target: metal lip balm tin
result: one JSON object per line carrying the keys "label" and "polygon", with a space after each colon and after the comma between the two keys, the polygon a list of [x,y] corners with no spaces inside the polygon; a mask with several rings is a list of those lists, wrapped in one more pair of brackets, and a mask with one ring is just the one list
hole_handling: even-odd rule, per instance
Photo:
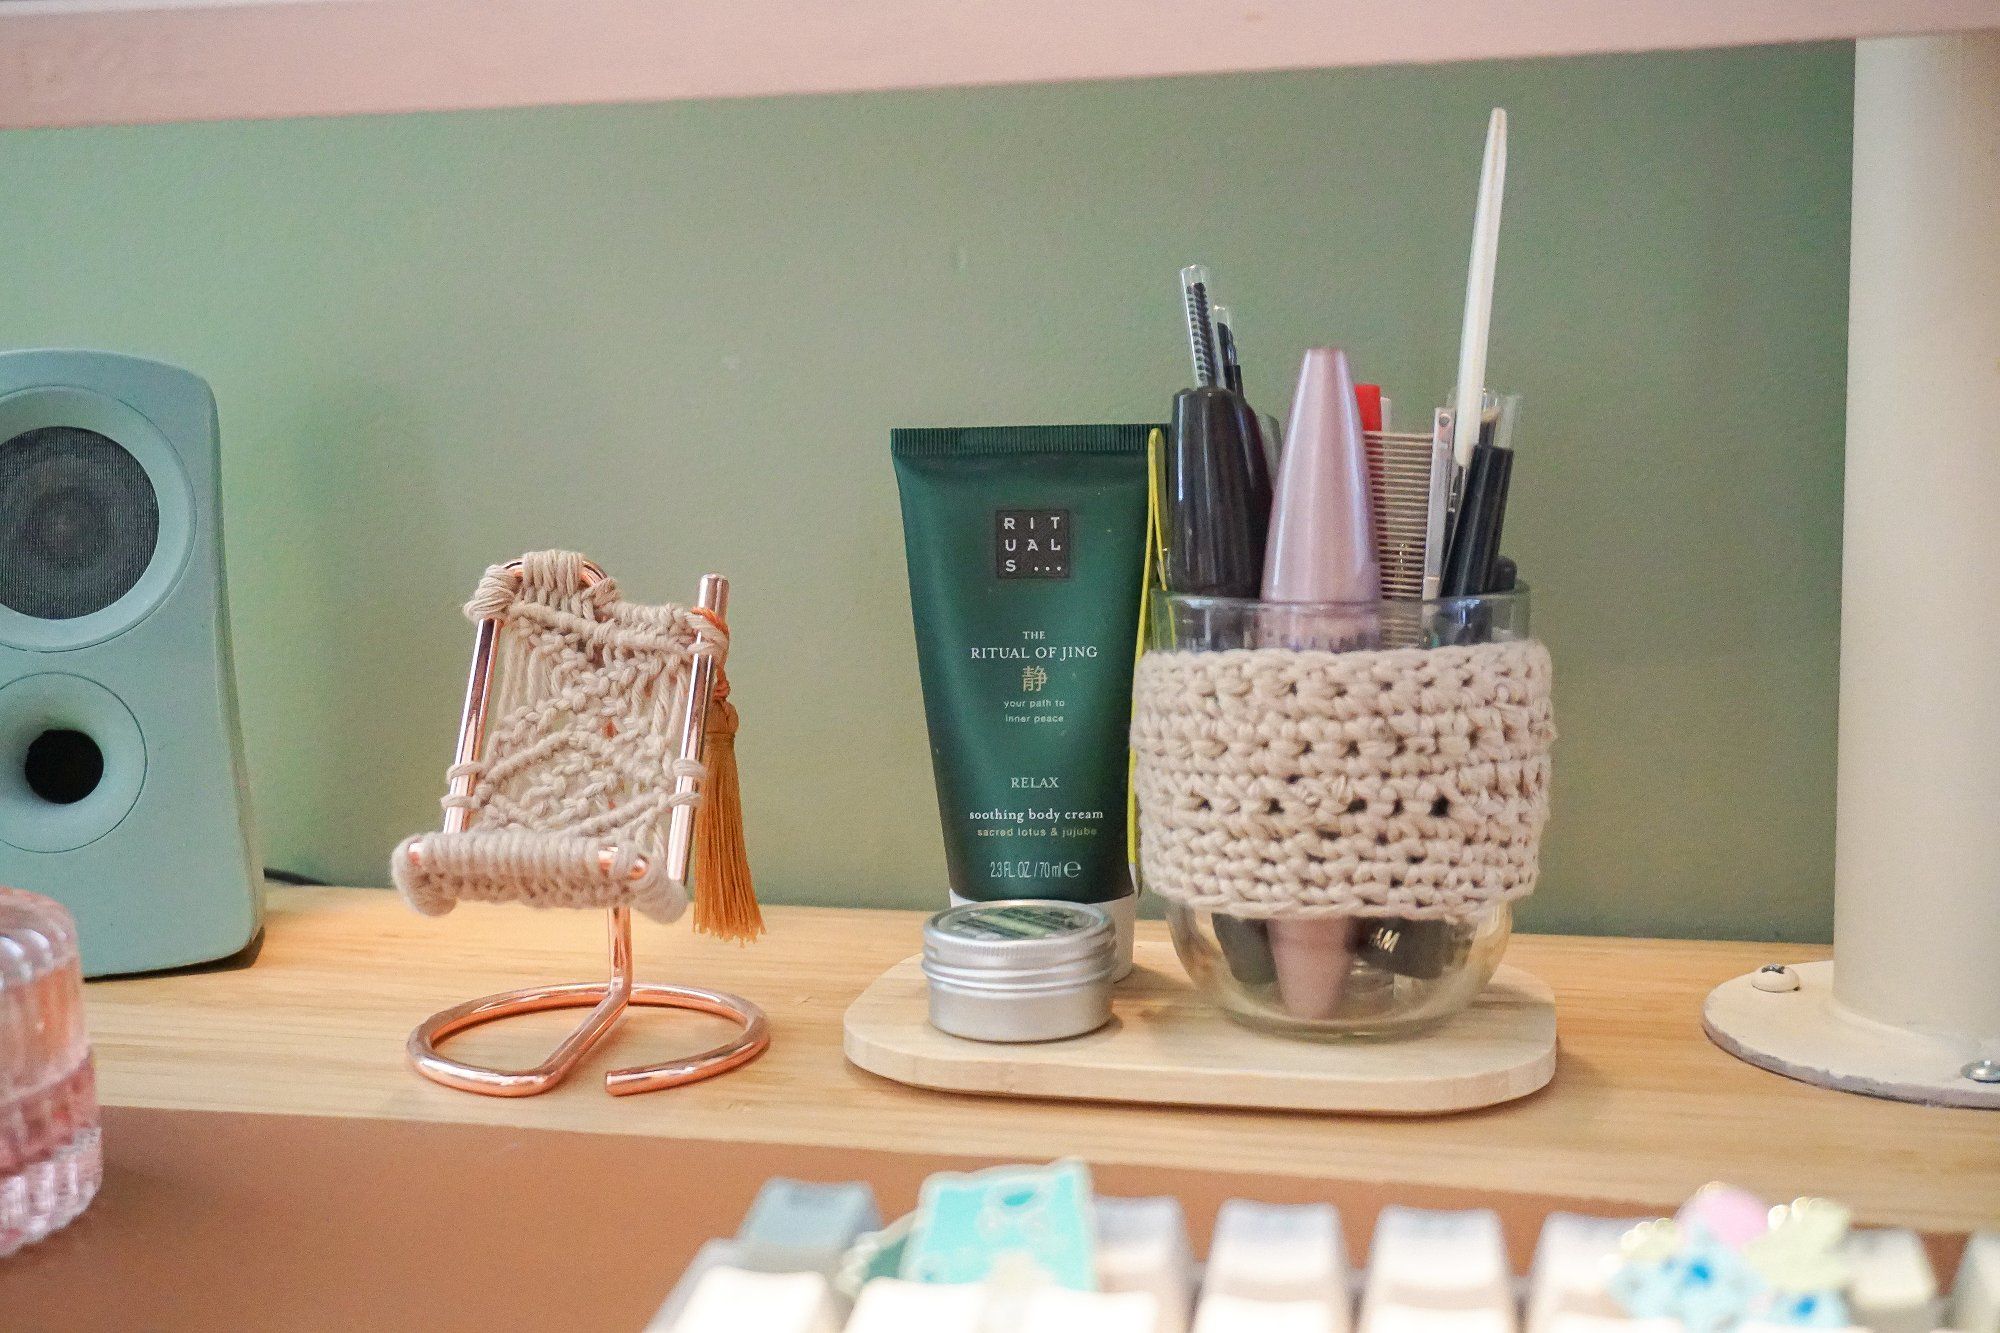
{"label": "metal lip balm tin", "polygon": [[980,1041],[1013,1043],[1057,1040],[1089,1033],[1110,1021],[1112,983],[1118,968],[1115,930],[1110,915],[1098,906],[1043,899],[1015,899],[953,907],[932,916],[925,925],[921,968],[929,984],[929,1022],[948,1034]]}

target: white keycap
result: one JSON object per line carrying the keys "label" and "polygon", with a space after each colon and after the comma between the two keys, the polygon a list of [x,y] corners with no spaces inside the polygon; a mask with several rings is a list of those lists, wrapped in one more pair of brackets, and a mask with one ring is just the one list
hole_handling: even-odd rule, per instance
{"label": "white keycap", "polygon": [[1550,1322],[1565,1314],[1632,1323],[1604,1287],[1618,1264],[1622,1237],[1641,1219],[1612,1219],[1568,1213],[1551,1213],[1545,1221],[1533,1259],[1525,1322],[1526,1333],[1552,1333]]}
{"label": "white keycap", "polygon": [[1096,1270],[1101,1289],[1107,1292],[1145,1292],[1153,1297],[1158,1306],[1157,1323],[1159,1333],[1186,1333],[1195,1284],[1195,1267],[1183,1211],[1178,1200],[1171,1197],[1146,1198],[1098,1198],[1094,1204]]}
{"label": "white keycap", "polygon": [[1205,1293],[1272,1302],[1319,1302],[1326,1308],[1333,1333],[1347,1333],[1351,1319],[1346,1247],[1337,1210],[1328,1204],[1275,1205],[1230,1199],[1218,1211],[1203,1288]]}
{"label": "white keycap", "polygon": [[1484,1306],[1454,1308],[1380,1303],[1371,1307],[1363,1325],[1377,1333],[1513,1333],[1515,1324],[1512,1309]]}
{"label": "white keycap", "polygon": [[1019,1327],[1023,1333],[1157,1333],[1160,1320],[1160,1304],[1151,1292],[1080,1292],[1049,1286],[1035,1289],[1022,1305]]}
{"label": "white keycap", "polygon": [[[979,1284],[926,1284],[880,1277],[864,1284],[844,1333],[980,1333],[985,1291]],[[741,1324],[731,1333],[748,1333],[755,1325]]]}
{"label": "white keycap", "polygon": [[857,1183],[829,1184],[774,1177],[761,1188],[739,1228],[736,1239],[747,1261],[742,1266],[761,1272],[818,1272],[831,1276],[858,1236],[881,1227],[881,1220],[871,1188]]}
{"label": "white keycap", "polygon": [[1926,1333],[1938,1327],[1939,1305],[1936,1279],[1919,1237],[1912,1231],[1904,1229],[1853,1230],[1846,1241],[1846,1252],[1853,1270],[1849,1299],[1853,1322],[1879,1333]]}
{"label": "white keycap", "polygon": [[[1559,1311],[1550,1317],[1546,1325],[1546,1333],[1683,1333],[1684,1327],[1679,1320],[1671,1318],[1634,1319],[1624,1315],[1606,1316],[1565,1311]],[[1752,1324],[1739,1325],[1736,1333],[1747,1333]],[[1815,1333],[1838,1333],[1838,1330],[1815,1330]]]}
{"label": "white keycap", "polygon": [[1325,1300],[1271,1301],[1210,1292],[1201,1298],[1192,1333],[1340,1333],[1339,1317]]}
{"label": "white keycap", "polygon": [[2000,1333],[2000,1230],[1976,1233],[1968,1242],[1955,1280],[1949,1327],[1962,1333]]}
{"label": "white keycap", "polygon": [[1515,1325],[1510,1277],[1498,1215],[1490,1210],[1451,1212],[1388,1206],[1377,1216],[1361,1318],[1363,1333],[1396,1333],[1400,1330],[1451,1328],[1511,1333]]}
{"label": "white keycap", "polygon": [[739,1333],[752,1328],[761,1333],[838,1333],[841,1327],[833,1293],[825,1277],[816,1273],[754,1273],[719,1265],[704,1273],[673,1327],[675,1333]]}
{"label": "white keycap", "polygon": [[749,1269],[735,1240],[710,1240],[700,1248],[646,1328],[646,1333],[670,1333],[705,1275],[718,1267]]}

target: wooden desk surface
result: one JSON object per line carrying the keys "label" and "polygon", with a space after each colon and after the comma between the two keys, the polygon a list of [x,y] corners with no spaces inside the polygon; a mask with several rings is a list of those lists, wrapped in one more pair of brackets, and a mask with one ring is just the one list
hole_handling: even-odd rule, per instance
{"label": "wooden desk surface", "polygon": [[[431,1086],[403,1065],[403,1042],[413,1024],[446,1004],[529,983],[597,978],[604,968],[601,920],[592,915],[469,905],[442,919],[420,918],[383,890],[274,889],[264,952],[251,968],[92,983],[88,999],[103,1101],[112,1106],[370,1118],[706,1140],[1030,1159],[1074,1154],[1107,1165],[1202,1168],[1427,1192],[1442,1189],[1551,1196],[1668,1210],[1706,1180],[1724,1178],[1778,1199],[1811,1192],[1848,1201],[1862,1220],[1954,1232],[2000,1221],[2000,1117],[1988,1112],[1924,1108],[1834,1093],[1761,1072],[1711,1047],[1700,1029],[1700,1002],[1710,986],[1764,962],[1823,958],[1825,949],[1802,946],[1522,936],[1507,957],[1549,981],[1558,995],[1561,1055],[1554,1083],[1535,1097],[1490,1110],[1419,1121],[973,1098],[906,1088],[850,1067],[841,1056],[841,1013],[873,977],[917,948],[919,913],[776,908],[767,939],[744,950],[643,921],[635,929],[640,976],[734,990],[763,1004],[773,1023],[773,1049],[755,1064],[709,1083],[629,1099],[606,1096],[602,1068],[702,1048],[725,1030],[716,1019],[638,1011],[573,1082],[543,1097],[502,1101]],[[576,1015],[551,1013],[458,1039],[473,1058],[527,1063],[544,1054]]]}

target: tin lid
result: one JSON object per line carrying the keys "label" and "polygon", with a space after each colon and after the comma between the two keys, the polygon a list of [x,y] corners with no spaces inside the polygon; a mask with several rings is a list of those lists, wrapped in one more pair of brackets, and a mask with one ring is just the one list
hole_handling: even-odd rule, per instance
{"label": "tin lid", "polygon": [[1020,899],[970,904],[948,909],[932,916],[924,927],[924,961],[926,967],[1022,973],[1065,968],[1078,964],[1098,965],[1106,955],[1115,955],[1115,931],[1109,913],[1096,905],[1039,899]]}

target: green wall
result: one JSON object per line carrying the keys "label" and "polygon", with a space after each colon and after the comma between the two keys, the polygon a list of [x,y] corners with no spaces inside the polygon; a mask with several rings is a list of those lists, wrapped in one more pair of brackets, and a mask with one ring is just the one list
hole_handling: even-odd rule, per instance
{"label": "green wall", "polygon": [[746,796],[759,883],[774,901],[920,906],[939,901],[942,877],[887,441],[891,425],[1156,419],[1185,375],[1174,272],[1194,258],[1210,263],[1244,330],[1252,394],[1281,415],[1302,346],[1337,341],[1416,418],[1450,383],[1480,139],[1489,105],[1507,105],[1514,129],[1490,379],[1526,395],[1510,535],[1558,665],[1558,781],[1542,891],[1523,912],[1530,928],[1824,939],[1829,927],[1851,50],[1820,48],[793,100],[0,134],[0,345],[90,345],[159,356],[208,376],[223,406],[228,537],[240,680],[267,862],[337,881],[381,884],[393,840],[435,820],[471,636],[455,610],[484,564],[534,546],[584,548],[641,598],[685,598],[702,568],[732,574]]}

